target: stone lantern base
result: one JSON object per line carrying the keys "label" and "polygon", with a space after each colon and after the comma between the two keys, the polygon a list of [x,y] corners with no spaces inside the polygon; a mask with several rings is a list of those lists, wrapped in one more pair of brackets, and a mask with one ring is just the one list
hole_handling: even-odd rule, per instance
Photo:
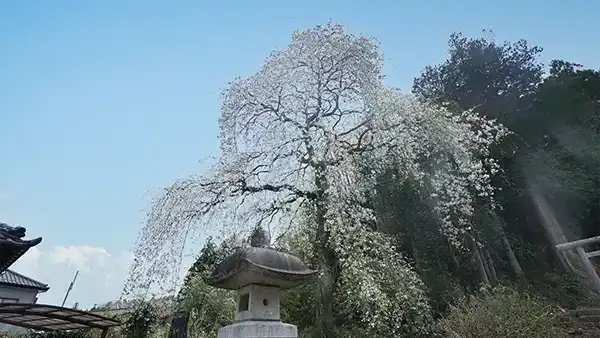
{"label": "stone lantern base", "polygon": [[218,332],[217,338],[298,338],[297,328],[295,325],[283,323],[278,321],[242,321],[221,328]]}

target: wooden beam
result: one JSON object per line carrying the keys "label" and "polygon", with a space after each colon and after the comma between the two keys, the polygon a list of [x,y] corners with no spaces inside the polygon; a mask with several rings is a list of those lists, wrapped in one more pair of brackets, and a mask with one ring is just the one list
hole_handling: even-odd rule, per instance
{"label": "wooden beam", "polygon": [[600,278],[595,268],[590,260],[587,255],[585,251],[582,247],[577,247],[577,252],[579,255],[582,261],[587,274],[595,289],[600,293]]}
{"label": "wooden beam", "polygon": [[600,249],[599,251],[595,251],[586,253],[587,257],[590,258],[600,256]]}
{"label": "wooden beam", "polygon": [[600,242],[600,236],[595,236],[597,237],[593,237],[585,239],[560,244],[556,245],[556,247],[559,251],[563,251],[577,248],[578,247],[582,247],[582,246],[598,242]]}

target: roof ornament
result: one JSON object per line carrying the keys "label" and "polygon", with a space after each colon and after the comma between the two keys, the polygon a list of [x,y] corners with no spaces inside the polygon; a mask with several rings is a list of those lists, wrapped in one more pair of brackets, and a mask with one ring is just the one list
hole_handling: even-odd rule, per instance
{"label": "roof ornament", "polygon": [[26,235],[26,229],[20,226],[14,227],[0,221],[0,273],[6,270],[17,260],[31,248],[37,245],[42,241],[41,237],[29,240],[23,239]]}

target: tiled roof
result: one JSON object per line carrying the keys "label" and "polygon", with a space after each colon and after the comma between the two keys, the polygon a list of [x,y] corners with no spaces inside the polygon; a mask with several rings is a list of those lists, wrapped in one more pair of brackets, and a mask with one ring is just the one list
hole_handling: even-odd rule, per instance
{"label": "tiled roof", "polygon": [[0,274],[0,284],[14,286],[19,287],[36,289],[42,291],[46,291],[49,289],[48,285],[35,280],[15,272],[9,269],[8,269]]}

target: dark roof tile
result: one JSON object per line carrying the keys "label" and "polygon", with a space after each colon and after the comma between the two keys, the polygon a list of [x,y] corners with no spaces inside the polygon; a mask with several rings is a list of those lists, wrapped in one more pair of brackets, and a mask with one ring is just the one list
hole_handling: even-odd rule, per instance
{"label": "dark roof tile", "polygon": [[8,269],[1,273],[0,274],[0,284],[9,285],[18,287],[22,287],[35,289],[43,291],[47,291],[49,289],[48,285],[40,282],[33,279],[20,274],[9,269]]}

